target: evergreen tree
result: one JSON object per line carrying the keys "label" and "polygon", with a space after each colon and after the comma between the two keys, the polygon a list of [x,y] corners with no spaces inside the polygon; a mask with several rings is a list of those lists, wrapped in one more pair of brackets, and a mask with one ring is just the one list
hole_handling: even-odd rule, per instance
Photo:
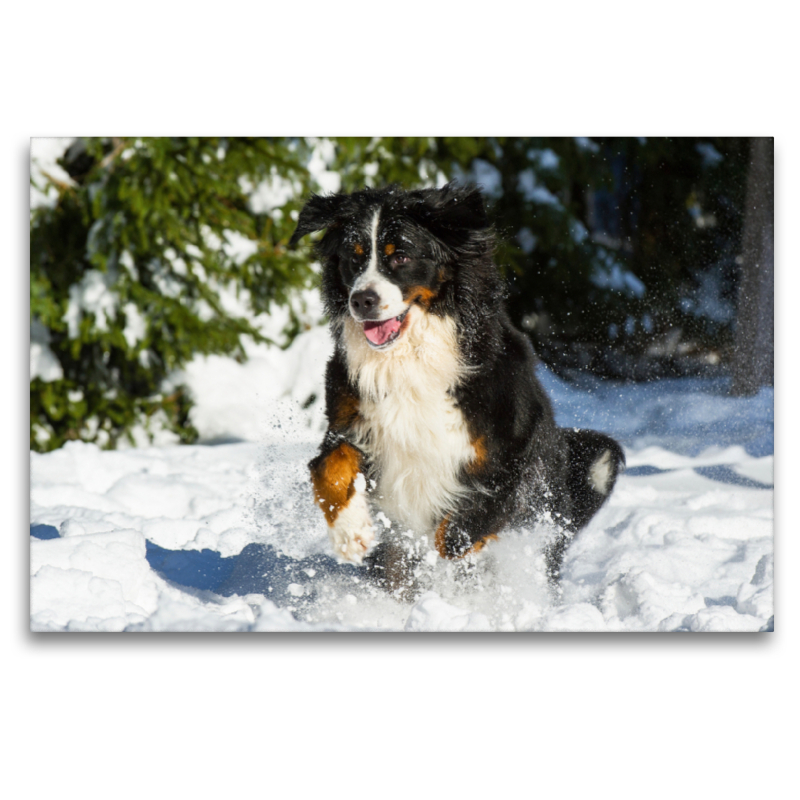
{"label": "evergreen tree", "polygon": [[197,435],[188,423],[189,400],[182,386],[165,388],[167,378],[197,353],[224,353],[243,359],[242,335],[263,342],[264,336],[244,316],[229,312],[221,304],[220,289],[232,283],[256,313],[269,311],[273,303],[288,304],[295,288],[306,285],[311,276],[306,259],[285,249],[302,196],[313,188],[306,165],[309,159],[307,142],[260,139],[78,139],[59,160],[68,180],[32,172],[33,186],[56,199],[31,208],[31,336],[53,354],[58,368],[48,376],[31,376],[31,448],[46,450],[58,447],[66,440],[79,438],[112,447],[138,423],[168,427],[189,442]]}

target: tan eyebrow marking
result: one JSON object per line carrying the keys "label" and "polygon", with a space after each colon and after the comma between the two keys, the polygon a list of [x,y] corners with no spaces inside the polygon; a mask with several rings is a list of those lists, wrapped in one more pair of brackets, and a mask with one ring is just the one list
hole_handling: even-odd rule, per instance
{"label": "tan eyebrow marking", "polygon": [[363,255],[364,251],[362,246],[358,243],[357,242],[354,246],[354,250],[357,255]]}
{"label": "tan eyebrow marking", "polygon": [[384,251],[386,255],[391,255],[395,252],[396,248],[394,244],[387,244],[385,247]]}

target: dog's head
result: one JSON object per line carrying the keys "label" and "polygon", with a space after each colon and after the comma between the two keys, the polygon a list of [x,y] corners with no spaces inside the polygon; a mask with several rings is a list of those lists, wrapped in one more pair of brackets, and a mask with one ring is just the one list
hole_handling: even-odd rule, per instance
{"label": "dog's head", "polygon": [[312,231],[325,230],[325,234],[315,247],[323,263],[322,290],[328,312],[334,321],[343,319],[348,314],[361,325],[369,345],[376,349],[389,349],[404,333],[410,323],[409,312],[414,306],[431,313],[444,313],[448,298],[448,291],[462,262],[485,252],[491,247],[491,235],[482,196],[476,187],[460,187],[449,184],[439,189],[426,189],[407,192],[393,186],[378,190],[368,189],[351,194],[313,195],[301,211],[291,245]]}

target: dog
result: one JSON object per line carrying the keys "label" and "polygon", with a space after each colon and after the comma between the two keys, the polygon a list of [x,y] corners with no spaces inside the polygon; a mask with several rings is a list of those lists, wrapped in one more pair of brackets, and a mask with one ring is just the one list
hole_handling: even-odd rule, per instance
{"label": "dog", "polygon": [[[545,550],[548,578],[557,585],[564,551],[573,534],[584,527],[608,498],[626,461],[619,443],[599,432],[556,427],[550,402],[535,375],[536,359],[529,339],[514,327],[505,309],[505,287],[494,260],[494,235],[479,187],[450,183],[441,188],[406,191],[397,186],[310,197],[300,212],[290,247],[311,232],[326,231],[314,248],[322,264],[321,291],[335,346],[325,377],[328,428],[317,456],[309,464],[315,501],[324,514],[336,556],[360,565],[374,542],[373,512],[429,543],[444,559],[461,559],[480,550],[508,526],[549,519],[559,533]],[[388,577],[397,556],[374,558],[365,562]]]}

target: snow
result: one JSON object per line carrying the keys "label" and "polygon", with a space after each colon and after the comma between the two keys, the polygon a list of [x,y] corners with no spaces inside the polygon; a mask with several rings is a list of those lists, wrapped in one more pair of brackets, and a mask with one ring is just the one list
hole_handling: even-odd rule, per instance
{"label": "snow", "polygon": [[[323,517],[313,505],[306,466],[321,440],[324,365],[332,347],[326,329],[313,325],[287,348],[249,345],[249,362],[242,364],[218,357],[195,359],[183,375],[198,401],[191,420],[201,432],[203,444],[106,451],[75,441],[50,454],[31,453],[31,628],[37,630],[618,631],[758,631],[770,627],[773,613],[773,391],[765,388],[754,398],[729,398],[725,380],[686,379],[627,385],[587,379],[579,385],[566,384],[542,366],[538,370],[562,425],[594,427],[615,435],[624,445],[629,464],[608,504],[568,548],[559,598],[547,588],[541,549],[551,532],[545,525],[507,531],[471,564],[445,562],[429,551],[423,560],[420,595],[410,601],[391,597],[367,582],[359,568],[333,559]],[[320,311],[309,295],[310,319]],[[263,322],[280,328],[279,314]],[[378,516],[378,533],[389,522]]]}
{"label": "snow", "polygon": [[118,295],[109,288],[114,284],[116,276],[111,273],[106,273],[95,270],[88,270],[83,276],[80,281],[70,287],[68,306],[63,319],[67,323],[70,339],[77,339],[79,335],[79,330],[82,317],[87,314],[93,314],[95,319],[94,324],[95,328],[100,331],[108,331],[108,321],[115,318],[118,301]]}
{"label": "snow", "polygon": [[335,145],[330,139],[320,138],[310,138],[309,141],[313,146],[312,154],[307,167],[312,179],[318,186],[321,194],[340,192],[341,186],[341,177],[340,173],[329,169],[335,159]]}
{"label": "snow", "polygon": [[[242,364],[223,356],[197,356],[181,373],[174,376],[175,384],[186,383],[196,401],[191,413],[191,420],[207,442],[234,439],[259,441],[271,431],[283,412],[282,399],[288,403],[292,413],[299,413],[313,426],[320,429],[324,423],[324,392],[321,379],[332,348],[327,330],[319,325],[323,312],[319,295],[315,290],[302,293],[296,309],[308,330],[298,337],[284,350],[278,347],[254,343],[248,336],[242,340],[248,361]],[[288,309],[275,308],[270,315],[262,314],[251,319],[262,334],[279,343],[283,341],[283,331],[288,321]],[[231,287],[218,287],[222,305],[229,314],[248,315],[245,291],[236,295]]]}
{"label": "snow", "polygon": [[129,302],[124,305],[123,309],[125,316],[126,324],[123,330],[123,335],[129,348],[134,349],[137,343],[145,338],[146,330],[146,321],[136,304]]}
{"label": "snow", "polygon": [[525,254],[529,254],[533,252],[536,246],[538,240],[531,230],[531,229],[526,226],[519,230],[516,237],[521,248]]}
{"label": "snow", "polygon": [[556,153],[550,148],[538,149],[540,148],[532,148],[527,151],[528,158],[536,162],[539,169],[546,170],[556,170],[560,163],[560,159]]}
{"label": "snow", "polygon": [[552,206],[560,208],[561,204],[556,196],[538,181],[535,173],[533,169],[525,169],[518,174],[518,189],[523,195],[526,200],[539,204]]}
{"label": "snow", "polygon": [[224,236],[225,240],[221,246],[226,255],[232,259],[235,263],[240,265],[257,252],[258,248],[258,242],[245,236],[237,231],[231,230],[226,230]]}
{"label": "snow", "polygon": [[696,145],[696,149],[703,159],[703,164],[705,168],[717,166],[723,159],[723,157],[711,143],[700,143]]}
{"label": "snow", "polygon": [[267,213],[278,219],[282,213],[281,208],[290,200],[297,196],[301,187],[278,174],[277,168],[273,167],[269,178],[264,180],[254,187],[250,181],[244,176],[240,177],[239,182],[243,192],[249,196],[248,205],[251,211],[256,214]]}
{"label": "snow", "polygon": [[39,320],[31,319],[30,324],[30,380],[33,381],[37,377],[46,382],[52,382],[63,378],[63,370],[58,360],[49,346],[50,340],[50,332]]}
{"label": "snow", "polygon": [[586,137],[575,137],[574,140],[579,149],[594,153],[599,152],[600,148],[597,143]]}
{"label": "snow", "polygon": [[497,167],[485,160],[477,158],[473,160],[469,172],[463,173],[457,173],[460,181],[471,182],[481,186],[484,194],[491,199],[497,199],[501,197],[503,192],[502,185],[502,175]]}
{"label": "snow", "polygon": [[[643,297],[645,293],[645,286],[633,273],[626,269],[607,251],[601,250],[601,262],[595,263],[593,272],[590,279],[596,286],[609,289],[630,296]],[[586,237],[577,230],[575,238],[579,241]]]}
{"label": "snow", "polygon": [[68,185],[74,185],[68,173],[56,163],[71,144],[76,140],[72,137],[38,137],[30,139],[30,207],[31,211],[39,207],[52,207],[58,199],[58,192],[52,181]]}
{"label": "snow", "polygon": [[682,310],[700,317],[704,317],[716,322],[725,323],[733,319],[735,311],[733,302],[723,296],[720,276],[711,272],[698,272],[696,279],[698,285],[689,297],[682,298],[681,303]]}

